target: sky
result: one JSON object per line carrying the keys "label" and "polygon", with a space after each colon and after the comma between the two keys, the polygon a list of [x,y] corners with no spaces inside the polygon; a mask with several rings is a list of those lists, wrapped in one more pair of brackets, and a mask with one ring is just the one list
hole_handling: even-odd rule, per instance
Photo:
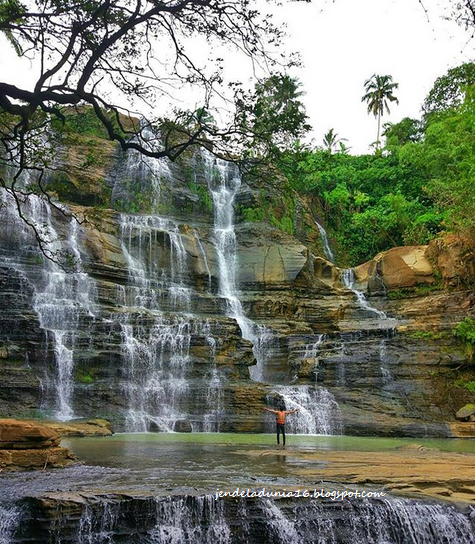
{"label": "sky", "polygon": [[[302,67],[294,69],[289,74],[298,78],[305,93],[303,100],[313,128],[310,137],[315,145],[321,144],[323,135],[332,127],[341,138],[346,138],[352,153],[366,153],[376,138],[377,123],[375,117],[367,114],[366,105],[360,101],[364,93],[364,82],[374,74],[391,75],[400,88],[395,93],[399,100],[399,105],[391,104],[391,114],[383,117],[383,122],[397,122],[406,116],[418,118],[422,102],[436,79],[452,67],[473,59],[475,41],[453,21],[444,20],[443,16],[450,8],[451,0],[425,0],[427,15],[418,0],[315,0],[311,3],[301,2],[285,2],[279,7],[272,7],[264,0],[255,0],[262,11],[272,9],[276,21],[287,24],[287,49],[301,53]],[[20,61],[0,35],[0,67],[3,77],[15,84],[26,85],[32,80],[32,67],[28,60]],[[250,74],[249,63],[228,52],[226,58],[225,70],[230,79],[246,79]],[[199,97],[190,98],[190,107],[198,106]],[[197,42],[191,46],[199,53],[201,45]]]}
{"label": "sky", "polygon": [[394,94],[399,98],[399,105],[390,105],[391,114],[383,116],[383,122],[397,122],[406,117],[420,118],[421,105],[436,79],[450,68],[474,59],[474,43],[465,31],[452,21],[443,20],[443,16],[450,7],[451,0],[426,0],[427,16],[418,0],[337,0],[318,4],[296,3],[284,9],[279,16],[288,22],[289,46],[300,51],[303,67],[291,73],[301,81],[305,94],[304,100],[313,130],[312,134],[315,144],[321,144],[323,136],[330,128],[334,128],[340,137],[347,138],[352,153],[365,153],[376,139],[377,123],[375,117],[367,114],[366,104],[361,102],[364,91],[364,82],[374,74],[391,75],[400,88]]}

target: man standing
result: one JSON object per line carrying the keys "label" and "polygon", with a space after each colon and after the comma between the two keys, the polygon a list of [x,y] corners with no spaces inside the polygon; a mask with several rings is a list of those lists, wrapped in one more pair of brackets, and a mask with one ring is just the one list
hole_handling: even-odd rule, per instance
{"label": "man standing", "polygon": [[291,410],[285,410],[285,406],[281,406],[281,410],[275,410],[264,407],[263,410],[276,414],[276,421],[277,441],[277,445],[280,445],[280,433],[282,433],[283,441],[283,447],[285,448],[286,441],[285,432],[285,426],[286,416],[293,413],[297,412],[298,408]]}

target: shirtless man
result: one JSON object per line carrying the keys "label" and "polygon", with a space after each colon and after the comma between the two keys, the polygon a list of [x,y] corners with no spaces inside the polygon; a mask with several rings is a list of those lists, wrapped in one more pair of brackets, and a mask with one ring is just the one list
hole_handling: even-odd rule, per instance
{"label": "shirtless man", "polygon": [[298,411],[298,407],[292,410],[287,410],[287,411],[283,409],[277,410],[270,409],[265,407],[263,410],[276,414],[276,419],[277,441],[277,445],[280,445],[280,433],[282,433],[283,439],[283,447],[285,448],[286,441],[285,432],[285,425],[286,415],[294,413]]}

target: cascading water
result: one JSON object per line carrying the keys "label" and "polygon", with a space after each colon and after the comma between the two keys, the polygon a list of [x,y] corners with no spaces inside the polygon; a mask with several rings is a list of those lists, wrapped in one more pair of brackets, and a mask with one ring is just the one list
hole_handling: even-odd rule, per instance
{"label": "cascading water", "polygon": [[319,350],[327,335],[323,334],[319,334],[321,335],[318,335],[317,339],[314,343],[306,344],[304,353],[303,358],[316,358]]}
{"label": "cascading water", "polygon": [[281,396],[285,404],[286,410],[298,409],[298,413],[288,418],[286,422],[286,427],[289,433],[298,434],[309,434],[328,435],[341,434],[343,429],[340,409],[333,395],[325,388],[312,385],[301,385],[299,386],[275,386],[273,390]]}
{"label": "cascading water", "polygon": [[238,266],[237,257],[237,243],[234,225],[234,201],[241,184],[240,174],[236,166],[229,162],[214,157],[210,152],[203,150],[202,155],[204,160],[206,181],[214,203],[215,216],[214,235],[214,243],[218,259],[219,275],[219,295],[226,299],[228,307],[228,316],[236,320],[242,332],[242,336],[253,344],[253,352],[257,362],[255,366],[250,368],[251,379],[259,382],[262,378],[262,373],[265,362],[265,358],[269,356],[268,348],[272,338],[272,333],[267,327],[256,324],[246,316],[238,295],[236,275]]}
{"label": "cascading water", "polygon": [[[188,419],[187,402],[189,394],[189,374],[191,370],[190,345],[193,336],[205,336],[208,343],[214,341],[208,322],[190,314],[191,289],[189,285],[187,258],[178,223],[158,216],[131,216],[121,215],[121,232],[122,250],[128,264],[128,281],[123,299],[127,302],[121,314],[114,318],[121,326],[122,352],[128,375],[123,387],[129,402],[129,410],[127,418],[127,428],[136,431],[148,431],[152,425],[163,431],[172,431],[177,421]],[[160,254],[158,241],[165,236],[168,241],[168,256]],[[214,418],[208,415],[208,422]]]}
{"label": "cascading water", "polygon": [[327,233],[323,226],[317,221],[315,219],[315,223],[320,233],[322,241],[324,253],[328,260],[333,263],[335,262],[334,254],[333,253],[330,246]]}
{"label": "cascading water", "polygon": [[[238,265],[237,258],[237,243],[234,225],[234,201],[241,184],[241,179],[237,168],[228,162],[217,159],[208,152],[204,151],[205,173],[209,189],[213,198],[215,214],[214,238],[219,268],[219,294],[228,301],[228,315],[238,322],[244,338],[252,342],[257,365],[250,368],[251,380],[262,381],[265,362],[270,355],[270,346],[273,340],[273,334],[267,327],[257,324],[246,317],[238,295],[236,275]],[[290,432],[301,434],[333,434],[341,432],[341,419],[338,406],[333,396],[325,388],[313,386],[279,386],[276,390],[286,404],[287,409],[299,408],[299,415],[289,425]],[[315,353],[323,337],[321,335],[313,347]]]}
{"label": "cascading water", "polygon": [[[286,425],[289,433],[298,434],[311,434],[328,435],[341,434],[343,430],[341,411],[334,397],[325,387],[313,385],[280,385],[274,386],[274,391],[282,400],[287,410],[298,409],[298,413],[288,419]],[[319,351],[326,338],[325,334],[319,334],[314,342],[305,344],[294,354],[295,364],[307,359],[316,359]],[[314,369],[315,382],[318,377],[317,360]],[[298,376],[295,376],[294,380],[298,380]]]}
{"label": "cascading water", "polygon": [[[353,269],[347,269],[343,271],[341,278],[345,286],[355,294],[359,305],[362,309],[377,316],[378,320],[378,329],[384,331],[385,338],[380,341],[379,345],[378,356],[382,380],[384,384],[391,382],[393,378],[388,367],[387,346],[387,339],[396,333],[397,320],[388,317],[386,313],[371,306],[363,293],[354,287],[355,281],[355,274]],[[343,358],[341,358],[341,367],[344,372]],[[340,385],[344,385],[344,381],[340,379]],[[344,351],[344,346],[342,341],[342,351]]]}
{"label": "cascading water", "polygon": [[[280,544],[472,544],[475,525],[473,507],[464,512],[451,505],[390,497],[374,499],[358,499],[334,501],[328,498],[311,500],[305,499],[237,498],[216,500],[214,495],[187,495],[128,498],[116,499],[111,495],[107,497],[82,497],[79,507],[82,511],[79,520],[75,509],[72,515],[67,508],[59,508],[51,534],[56,542],[76,542],[80,544],[139,542],[154,544],[201,544],[208,542],[227,544],[272,542]],[[19,542],[8,528],[2,544]],[[24,518],[23,524],[27,526],[36,522],[30,518]],[[71,537],[73,529],[77,530],[74,541]],[[37,538],[27,541],[40,542]],[[332,492],[325,485],[325,491]]]}
{"label": "cascading water", "polygon": [[156,508],[157,523],[150,533],[150,544],[168,544],[172,542],[181,543],[200,544],[206,542],[212,542],[218,544],[231,544],[231,528],[225,516],[224,504],[220,501],[216,501],[210,496],[199,496],[190,501],[183,498],[156,499]]}
{"label": "cascading water", "polygon": [[[51,207],[49,203],[37,196],[29,196],[24,203],[24,213],[49,242],[47,247],[48,253],[74,271],[67,271],[56,262],[45,258],[39,250],[33,233],[17,215],[9,211],[12,205],[7,195],[2,192],[2,199],[7,205],[2,208],[5,224],[12,224],[12,235],[16,240],[17,254],[9,260],[9,264],[28,280],[34,289],[33,308],[38,315],[40,326],[46,333],[49,341],[53,343],[56,370],[53,382],[56,400],[55,417],[60,420],[70,420],[74,415],[72,404],[74,357],[74,348],[81,326],[85,326],[94,319],[95,286],[93,280],[82,270],[82,261],[78,243],[79,227],[75,217],[69,220],[66,233],[60,233],[55,228]],[[43,264],[40,275],[26,264],[32,255]]]}
{"label": "cascading water", "polygon": [[389,320],[388,316],[384,312],[377,309],[370,305],[365,296],[361,291],[357,290],[354,286],[355,280],[356,282],[355,274],[353,269],[344,269],[341,277],[344,285],[354,293],[361,308],[369,312],[376,314],[380,319],[385,320]]}
{"label": "cascading water", "polygon": [[203,245],[197,231],[193,228],[193,234],[196,241],[197,245],[200,250],[207,275],[208,279],[208,292],[212,291],[211,290],[212,277],[207,257],[203,247]]}
{"label": "cascading water", "polygon": [[23,512],[21,508],[14,506],[8,506],[0,505],[0,544],[11,544],[14,542],[13,538],[21,522]]}
{"label": "cascading water", "polygon": [[392,375],[388,367],[387,343],[387,339],[381,339],[379,346],[379,356],[381,373],[384,384],[388,383],[393,380]]}
{"label": "cascading water", "polygon": [[[160,199],[162,180],[172,180],[171,166],[169,159],[155,159],[142,154],[138,151],[132,149],[127,152],[124,163],[116,172],[112,194],[112,202],[117,204],[122,208],[140,208],[145,205],[151,211],[155,211]],[[141,145],[152,151],[163,148],[158,138],[149,127],[143,127]]]}

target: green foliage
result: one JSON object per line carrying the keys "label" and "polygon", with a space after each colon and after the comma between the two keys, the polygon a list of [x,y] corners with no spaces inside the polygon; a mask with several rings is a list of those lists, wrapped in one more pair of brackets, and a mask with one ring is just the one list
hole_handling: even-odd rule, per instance
{"label": "green foliage", "polygon": [[339,138],[337,134],[332,127],[323,137],[323,149],[326,150],[330,155],[337,149],[337,145],[341,146],[340,147],[340,151],[346,153],[348,149],[343,142],[348,140],[345,138]]}
{"label": "green foliage", "polygon": [[469,62],[448,70],[447,74],[440,77],[436,80],[431,90],[423,103],[423,110],[426,116],[428,116],[451,109],[455,109],[461,106],[465,99],[467,90],[475,85],[475,63]]}
{"label": "green foliage", "polygon": [[386,139],[386,148],[389,149],[402,146],[407,143],[420,141],[423,135],[423,126],[421,121],[407,117],[402,119],[399,123],[388,123],[383,126],[383,135]]}
{"label": "green foliage", "polygon": [[261,156],[278,154],[291,146],[310,130],[304,105],[300,99],[303,93],[300,89],[300,84],[297,79],[284,74],[275,74],[256,84],[254,94],[249,96],[242,95],[238,102],[238,118],[241,130],[251,132],[254,136],[249,148],[249,154]]}
{"label": "green foliage", "polygon": [[92,107],[80,107],[75,109],[69,109],[64,112],[65,116],[65,121],[63,124],[59,119],[55,118],[52,125],[55,130],[66,135],[75,135],[73,134],[91,136],[103,139],[108,139],[108,135],[106,129],[97,117]]}
{"label": "green foliage", "polygon": [[434,199],[444,216],[444,223],[449,229],[465,232],[471,236],[475,236],[475,194],[473,181],[475,173],[475,100],[470,100],[459,110],[438,118],[436,122],[429,124],[427,128],[425,141],[421,145],[422,157],[425,162],[428,180],[427,187],[427,193]]}
{"label": "green foliage", "polygon": [[155,198],[150,187],[144,187],[142,186],[134,180],[127,180],[124,184],[126,188],[127,197],[114,202],[114,208],[121,212],[133,214],[144,213],[151,213],[154,209]]}
{"label": "green foliage", "polygon": [[432,206],[429,198],[423,193],[424,173],[419,165],[405,164],[400,161],[398,155],[372,155],[352,156],[340,153],[329,155],[327,151],[299,149],[282,157],[279,166],[286,175],[291,186],[300,193],[309,195],[319,202],[324,214],[325,223],[329,228],[330,234],[339,241],[341,253],[348,255],[348,264],[354,265],[371,258],[377,253],[398,245],[427,243],[439,230],[442,217]]}
{"label": "green foliage", "polygon": [[412,290],[408,289],[399,289],[397,290],[393,290],[388,292],[387,294],[387,298],[391,300],[399,300],[409,298],[412,294]]}
{"label": "green foliage", "polygon": [[293,219],[287,215],[285,215],[279,219],[274,214],[270,214],[270,223],[277,228],[292,235],[294,230]]}
{"label": "green foliage", "polygon": [[[52,117],[51,126],[54,130],[53,138],[67,145],[73,145],[86,146],[90,148],[96,148],[95,154],[102,155],[101,140],[110,140],[107,130],[97,116],[94,110],[91,106],[83,105],[79,105],[81,106],[64,108],[61,111],[64,117],[64,121],[57,117]],[[113,128],[117,134],[123,137],[127,137],[119,123],[114,112],[102,109],[102,113],[111,123]],[[121,123],[127,125],[130,129],[134,128],[132,118],[125,117],[121,117]]]}
{"label": "green foliage", "polygon": [[[22,3],[17,0],[0,0],[0,23],[7,22],[19,24],[23,23],[23,15],[27,12],[27,8]],[[24,53],[18,40],[14,35],[11,30],[7,28],[3,28],[1,31],[10,43],[19,57]]]}
{"label": "green foliage", "polygon": [[283,179],[279,192],[273,192],[270,194],[268,189],[264,188],[261,189],[255,205],[251,207],[237,206],[236,211],[239,219],[245,222],[267,222],[278,229],[293,235],[296,211],[296,194]]}
{"label": "green foliage", "polygon": [[463,343],[465,355],[466,355],[468,360],[472,363],[475,349],[475,321],[471,318],[467,317],[456,326],[453,331],[453,335]]}
{"label": "green foliage", "polygon": [[204,185],[198,184],[194,181],[190,181],[188,185],[191,191],[198,196],[199,200],[198,201],[199,207],[207,211],[212,212],[214,205],[212,198],[211,198],[208,190]]}
{"label": "green foliage", "polygon": [[419,285],[415,287],[414,291],[417,296],[425,296],[435,291],[439,291],[443,288],[441,282],[435,282],[437,283]]}
{"label": "green foliage", "polygon": [[[297,145],[278,156],[278,165],[293,189],[311,199],[328,229],[330,235],[338,244],[338,253],[347,261],[339,264],[356,265],[393,246],[427,244],[441,232],[449,230],[475,239],[475,85],[470,84],[473,66],[463,65],[459,70],[449,71],[447,80],[436,82],[437,92],[433,92],[429,101],[437,111],[420,121],[406,117],[399,123],[385,126],[386,146],[385,151],[374,155],[351,156],[345,153],[329,153],[328,149],[311,149]],[[387,105],[377,97],[377,80],[366,82],[374,86],[366,94],[369,111],[379,115]],[[326,135],[329,147],[336,135],[331,132]],[[414,295],[424,295],[424,288]]]}
{"label": "green foliage", "polygon": [[265,212],[263,208],[255,206],[257,207],[241,207],[237,210],[239,214],[243,217],[245,222],[259,222],[264,221],[265,217]]}
{"label": "green foliage", "polygon": [[411,288],[406,288],[395,290],[389,291],[387,295],[390,300],[397,300],[409,298],[420,297],[425,296],[435,291],[439,291],[442,287],[440,282],[435,282],[437,283],[419,285],[415,287]]}
{"label": "green foliage", "polygon": [[74,374],[75,381],[82,384],[89,385],[94,383],[96,378],[95,379],[94,372],[80,367],[78,368],[77,368]]}
{"label": "green foliage", "polygon": [[459,378],[461,379],[456,380],[454,384],[456,388],[457,387],[463,388],[470,392],[470,393],[475,394],[475,381],[471,380],[464,380],[463,378]]}

